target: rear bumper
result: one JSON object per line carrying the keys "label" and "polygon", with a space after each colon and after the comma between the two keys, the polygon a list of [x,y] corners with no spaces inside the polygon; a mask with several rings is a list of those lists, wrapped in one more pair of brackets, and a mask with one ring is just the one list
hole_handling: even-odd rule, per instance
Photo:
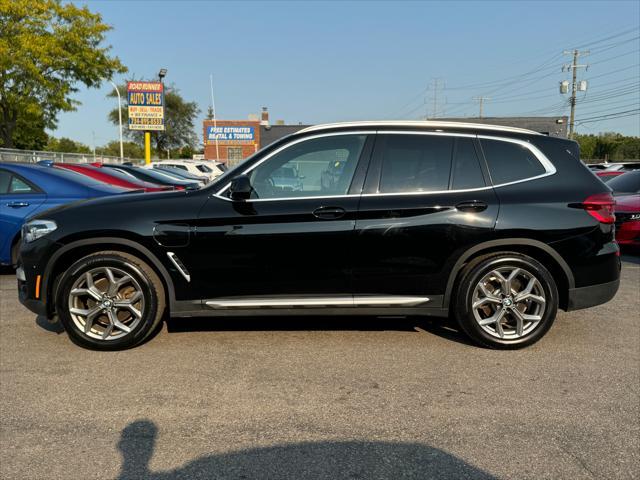
{"label": "rear bumper", "polygon": [[567,311],[577,310],[591,307],[605,303],[611,300],[618,291],[620,280],[618,279],[610,282],[578,288],[569,289]]}

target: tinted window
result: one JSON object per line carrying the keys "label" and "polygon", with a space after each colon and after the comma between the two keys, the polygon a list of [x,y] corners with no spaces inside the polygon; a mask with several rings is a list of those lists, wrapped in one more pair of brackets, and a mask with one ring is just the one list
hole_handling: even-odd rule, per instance
{"label": "tinted window", "polygon": [[519,144],[511,142],[497,140],[481,139],[481,143],[487,162],[492,180],[494,184],[500,184],[534,177],[545,173],[545,170],[541,163],[529,149]]}
{"label": "tinted window", "polygon": [[200,171],[206,173],[211,173],[212,171],[208,166],[200,164],[201,165],[196,165],[196,168]]}
{"label": "tinted window", "polygon": [[7,193],[11,175],[10,173],[4,170],[0,170],[0,194],[3,194]]}
{"label": "tinted window", "polygon": [[[276,154],[254,169],[250,174],[251,182],[254,189],[253,198],[286,198],[308,196],[343,195],[347,193],[359,158],[366,139],[366,135],[336,135],[308,140],[293,145]],[[291,176],[282,176],[284,171],[291,173]]]}
{"label": "tinted window", "polygon": [[9,193],[22,194],[34,193],[35,191],[31,186],[21,179],[15,176],[14,175],[11,179],[9,187]]}
{"label": "tinted window", "polygon": [[456,139],[453,179],[452,188],[456,190],[476,188],[480,188],[486,186],[474,145],[473,139],[467,138],[461,138]]}
{"label": "tinted window", "polygon": [[636,172],[629,172],[622,175],[617,176],[607,182],[607,185],[612,188],[613,191],[617,193],[640,193],[640,171]]}
{"label": "tinted window", "polygon": [[424,135],[383,135],[381,144],[382,167],[379,191],[383,193],[447,190],[449,185],[453,141],[453,137]]}

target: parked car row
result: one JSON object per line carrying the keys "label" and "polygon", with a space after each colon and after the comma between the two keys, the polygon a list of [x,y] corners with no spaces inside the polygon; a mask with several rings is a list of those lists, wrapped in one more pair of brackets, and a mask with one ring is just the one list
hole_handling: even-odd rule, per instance
{"label": "parked car row", "polygon": [[[0,163],[0,264],[16,264],[21,227],[25,219],[46,210],[79,200],[128,193],[159,192],[175,190],[195,190],[207,184],[224,171],[220,164],[185,160],[153,162],[150,166],[144,167],[127,164],[104,164],[99,162],[87,164],[65,163],[43,160],[36,164]],[[176,167],[178,165],[186,166],[185,169]]]}
{"label": "parked car row", "polygon": [[590,164],[587,165],[591,170],[596,171],[625,171],[640,170],[640,161],[636,161],[634,162],[610,162]]}

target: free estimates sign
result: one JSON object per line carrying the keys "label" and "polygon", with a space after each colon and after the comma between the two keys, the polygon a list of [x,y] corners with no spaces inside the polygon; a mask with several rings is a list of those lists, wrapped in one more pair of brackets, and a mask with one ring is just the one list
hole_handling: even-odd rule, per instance
{"label": "free estimates sign", "polygon": [[159,82],[130,81],[127,85],[129,130],[162,131],[165,129],[164,122],[164,84]]}

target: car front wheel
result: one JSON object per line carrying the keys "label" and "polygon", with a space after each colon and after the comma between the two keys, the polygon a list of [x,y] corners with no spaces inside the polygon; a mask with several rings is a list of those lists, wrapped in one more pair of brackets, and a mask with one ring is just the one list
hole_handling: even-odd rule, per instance
{"label": "car front wheel", "polygon": [[499,253],[480,258],[468,266],[463,273],[457,292],[454,309],[456,318],[463,331],[479,344],[495,348],[520,348],[533,344],[545,335],[555,320],[558,306],[558,295],[556,285],[550,273],[540,262],[526,255],[515,253]]}
{"label": "car front wheel", "polygon": [[122,252],[109,251],[91,254],[79,260],[68,269],[61,279],[58,287],[57,308],[61,322],[73,342],[83,347],[98,350],[121,350],[137,345],[153,332],[161,320],[165,305],[164,288],[158,276],[150,266],[135,256]]}

